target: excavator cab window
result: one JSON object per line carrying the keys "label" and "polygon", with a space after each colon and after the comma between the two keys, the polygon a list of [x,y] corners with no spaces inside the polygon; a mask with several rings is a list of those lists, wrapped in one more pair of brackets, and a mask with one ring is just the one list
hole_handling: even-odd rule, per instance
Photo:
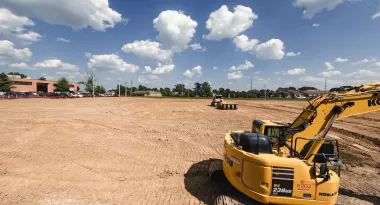
{"label": "excavator cab window", "polygon": [[270,137],[273,137],[278,138],[280,134],[280,129],[282,128],[275,126],[269,126],[271,127],[266,127],[265,130],[264,135],[266,135]]}

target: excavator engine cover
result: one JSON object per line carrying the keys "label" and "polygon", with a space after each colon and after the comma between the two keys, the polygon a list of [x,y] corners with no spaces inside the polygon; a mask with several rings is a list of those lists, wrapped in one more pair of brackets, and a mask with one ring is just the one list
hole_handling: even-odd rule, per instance
{"label": "excavator engine cover", "polygon": [[239,139],[239,146],[241,146],[244,151],[256,154],[257,153],[272,153],[272,145],[271,141],[269,137],[261,134],[255,133],[241,133]]}

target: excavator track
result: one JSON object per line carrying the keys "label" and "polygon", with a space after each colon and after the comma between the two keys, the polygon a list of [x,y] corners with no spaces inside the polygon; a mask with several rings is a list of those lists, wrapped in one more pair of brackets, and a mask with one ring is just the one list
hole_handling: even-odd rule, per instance
{"label": "excavator track", "polygon": [[241,203],[230,197],[225,195],[220,195],[222,196],[218,196],[215,200],[213,204],[214,205],[243,205],[245,204]]}

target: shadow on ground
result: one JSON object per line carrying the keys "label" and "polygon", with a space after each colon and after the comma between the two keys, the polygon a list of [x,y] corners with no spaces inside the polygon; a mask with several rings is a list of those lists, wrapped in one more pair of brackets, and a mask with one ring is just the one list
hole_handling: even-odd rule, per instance
{"label": "shadow on ground", "polygon": [[208,174],[209,170],[209,166],[212,161],[222,161],[219,159],[211,159],[205,160],[199,162],[192,165],[184,176],[184,182],[186,190],[200,201],[206,204],[212,204],[217,197],[221,195],[226,195],[232,198],[238,202],[234,204],[249,204],[256,205],[261,204],[251,200],[246,196],[242,194],[237,190],[225,179],[217,182],[210,180]]}
{"label": "shadow on ground", "polygon": [[354,193],[353,191],[344,188],[340,188],[339,190],[339,194],[345,195],[351,197],[352,197],[369,202],[375,204],[380,204],[380,197],[378,196],[366,195]]}

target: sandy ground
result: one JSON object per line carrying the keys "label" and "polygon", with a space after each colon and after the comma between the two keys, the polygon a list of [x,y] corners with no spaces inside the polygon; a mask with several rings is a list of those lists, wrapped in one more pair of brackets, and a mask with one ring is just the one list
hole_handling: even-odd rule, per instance
{"label": "sandy ground", "polygon": [[[210,158],[221,158],[224,133],[235,130],[250,130],[253,118],[292,121],[300,112],[306,102],[285,101],[240,101],[239,111],[217,110],[209,106],[210,100],[188,100],[129,98],[100,98],[89,99],[49,100],[45,99],[5,100],[0,101],[0,204],[210,204],[217,195],[226,192],[223,188],[209,182],[206,171]],[[342,173],[341,189],[338,204],[380,204],[380,134],[380,112],[375,112],[345,119],[336,123],[330,136],[340,139],[343,159],[346,165]]]}

